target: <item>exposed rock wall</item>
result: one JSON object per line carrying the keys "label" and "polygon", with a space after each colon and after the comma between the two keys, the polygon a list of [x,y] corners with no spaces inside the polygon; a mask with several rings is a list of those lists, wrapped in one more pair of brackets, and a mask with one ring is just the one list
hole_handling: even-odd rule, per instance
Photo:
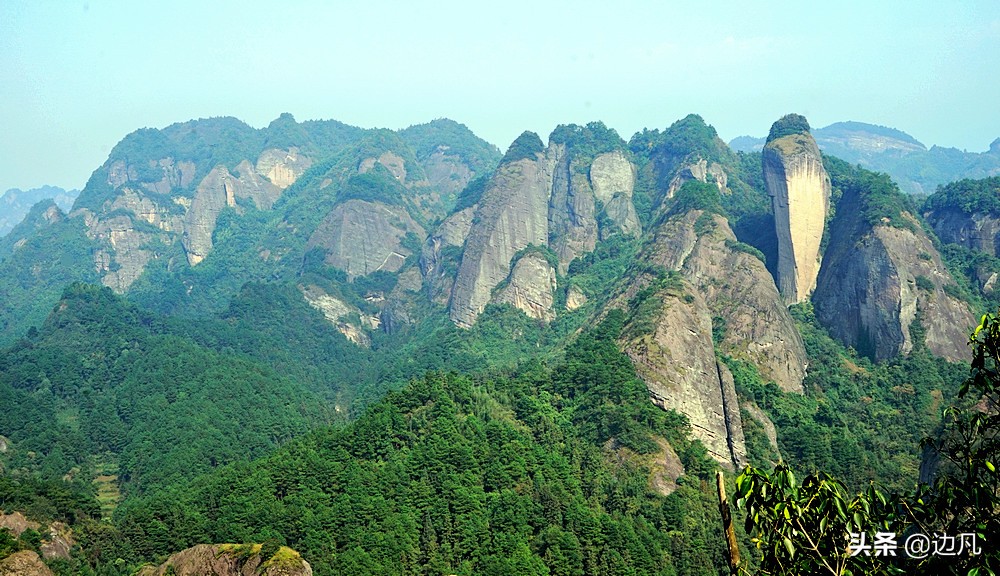
{"label": "exposed rock wall", "polygon": [[380,270],[396,272],[413,252],[402,243],[408,231],[420,239],[426,236],[423,228],[411,218],[404,207],[353,199],[337,205],[324,219],[307,242],[307,250],[316,247],[321,248],[326,254],[324,261],[328,264],[345,271],[351,277],[367,275]]}
{"label": "exposed rock wall", "polygon": [[[422,248],[420,263],[420,270],[425,280],[428,296],[434,301],[442,305],[447,305],[451,298],[457,270],[461,259],[460,250],[464,245],[473,224],[474,208],[470,207],[453,214],[444,220],[431,236],[426,239]],[[459,252],[456,258],[455,252]]]}
{"label": "exposed rock wall", "polygon": [[553,171],[548,212],[551,249],[558,255],[560,272],[565,274],[571,261],[579,255],[592,251],[598,239],[598,227],[595,211],[595,193],[586,174],[585,167],[580,167],[579,160],[567,153],[566,145],[554,144],[548,148],[548,156],[552,159]]}
{"label": "exposed rock wall", "polygon": [[474,218],[478,222],[470,228],[452,297],[450,317],[458,326],[469,327],[490,300],[493,288],[506,279],[510,272],[511,260],[516,253],[530,245],[547,246],[549,237],[548,212],[553,162],[540,155],[535,158],[527,158],[501,164],[488,185],[477,207]]}
{"label": "exposed rock wall", "polygon": [[636,178],[636,168],[620,150],[596,156],[590,167],[590,181],[595,198],[603,205],[604,214],[616,226],[610,230],[601,230],[601,239],[606,238],[617,231],[637,238],[642,232],[640,221],[633,204],[632,199]]}
{"label": "exposed rock wall", "polygon": [[656,295],[662,302],[653,332],[625,342],[624,349],[649,390],[652,401],[663,409],[673,409],[689,417],[693,435],[704,443],[711,456],[718,461],[739,468],[745,460],[746,451],[738,405],[732,378],[727,369],[716,361],[712,339],[711,315],[706,302],[696,293],[685,294],[661,292]]}
{"label": "exposed rock wall", "polygon": [[806,301],[815,287],[820,265],[820,245],[824,230],[831,189],[830,180],[823,166],[820,152],[812,136],[806,133],[788,135],[769,142],[763,149],[763,172],[768,192],[772,199],[778,245],[777,282],[779,291],[788,304]]}
{"label": "exposed rock wall", "polygon": [[977,213],[969,214],[959,209],[950,209],[926,214],[928,220],[939,239],[945,243],[954,243],[972,249],[981,251],[993,256],[997,256],[997,245],[1000,238],[1000,219]]}
{"label": "exposed rock wall", "polygon": [[529,317],[549,322],[555,318],[554,305],[556,286],[556,272],[543,255],[534,250],[523,255],[514,265],[506,284],[491,301],[495,303],[508,303],[525,312]]}
{"label": "exposed rock wall", "polygon": [[945,286],[955,284],[932,243],[912,216],[912,229],[895,228],[885,225],[870,227],[858,216],[859,199],[857,193],[846,191],[831,229],[831,240],[813,299],[817,318],[838,340],[879,361],[910,352],[914,346],[911,324],[919,312],[925,332],[926,347],[936,355],[955,361],[965,361],[968,355],[966,343],[970,329],[976,322],[969,305],[946,293]]}
{"label": "exposed rock wall", "polygon": [[[559,274],[565,274],[574,259],[593,250],[599,240],[616,233],[638,236],[643,231],[632,201],[637,170],[623,153],[618,151],[601,154],[591,160],[584,156],[575,156],[567,144],[551,143],[547,149],[533,157],[504,162],[495,172],[474,211],[457,277],[451,294],[450,313],[452,320],[460,326],[469,327],[490,300],[492,290],[507,278],[511,270],[511,257],[529,245],[550,248],[557,256]],[[422,267],[423,274],[440,274],[437,257],[445,246],[458,246],[458,242],[444,240],[451,228],[459,229],[458,223],[467,221],[464,215],[456,221],[449,218],[424,249]],[[440,301],[446,289],[431,282],[433,297]],[[548,280],[534,289],[540,294],[548,290]],[[599,221],[611,223],[601,228]],[[603,206],[603,215],[597,212]]]}
{"label": "exposed rock wall", "polygon": [[53,572],[46,566],[35,552],[30,550],[23,550],[0,560],[0,576],[53,576]]}
{"label": "exposed rock wall", "polygon": [[[312,576],[311,566],[295,552],[283,546],[272,559],[262,559],[260,555],[260,545],[213,545],[201,544],[174,554],[158,567],[146,567],[138,572],[138,576],[204,576],[208,575],[219,576]],[[248,554],[243,551],[247,547],[251,547],[255,551]]]}
{"label": "exposed rock wall", "polygon": [[235,179],[224,166],[217,166],[199,183],[184,221],[184,232],[182,240],[189,264],[193,267],[205,259],[212,247],[212,236],[218,216],[225,207],[234,207],[236,195]]}
{"label": "exposed rock wall", "polygon": [[[718,347],[721,352],[756,364],[765,378],[773,380],[786,391],[801,392],[807,364],[804,345],[764,263],[745,246],[738,243],[725,218],[695,210],[663,221],[641,253],[640,261],[678,273],[680,277],[666,282],[682,285],[658,291],[659,302],[653,334],[628,336],[622,345],[649,389],[654,403],[687,414],[694,431],[718,461],[738,466],[746,454],[738,403],[729,370],[717,360],[713,332],[713,316],[721,319],[725,329]],[[611,305],[621,307],[656,280],[648,273],[640,275]]]}

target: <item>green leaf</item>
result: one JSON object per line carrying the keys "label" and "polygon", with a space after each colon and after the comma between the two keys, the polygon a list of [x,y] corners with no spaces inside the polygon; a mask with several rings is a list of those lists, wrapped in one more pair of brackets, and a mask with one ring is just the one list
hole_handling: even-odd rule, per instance
{"label": "green leaf", "polygon": [[996,468],[995,468],[994,464],[989,461],[985,461],[985,466],[992,472],[996,472]]}
{"label": "green leaf", "polygon": [[795,548],[790,538],[786,537],[783,537],[783,544],[787,552],[788,552],[789,556],[794,557],[795,552]]}

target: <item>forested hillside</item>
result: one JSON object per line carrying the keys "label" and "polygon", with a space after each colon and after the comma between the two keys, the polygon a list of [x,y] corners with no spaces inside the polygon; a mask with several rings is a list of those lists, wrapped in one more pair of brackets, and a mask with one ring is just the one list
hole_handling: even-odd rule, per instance
{"label": "forested hillside", "polygon": [[546,141],[527,131],[503,155],[460,124],[444,119],[402,130],[363,130],[332,121],[299,123],[285,114],[260,131],[227,117],[136,131],[115,147],[68,214],[41,204],[0,245],[0,469],[0,513],[24,512],[41,527],[0,536],[0,557],[22,548],[43,552],[61,521],[80,545],[45,561],[60,574],[128,574],[198,544],[262,544],[260,562],[290,546],[320,574],[725,574],[729,568],[714,487],[715,470],[736,473],[748,464],[766,471],[782,461],[796,474],[828,471],[854,491],[876,483],[900,493],[915,487],[925,467],[921,439],[936,435],[968,372],[967,336],[977,316],[995,304],[996,256],[982,222],[993,222],[994,180],[949,184],[919,208],[889,177],[820,153],[805,118],[793,114],[776,121],[765,152],[733,152],[697,114],[625,139],[600,122],[556,127]]}

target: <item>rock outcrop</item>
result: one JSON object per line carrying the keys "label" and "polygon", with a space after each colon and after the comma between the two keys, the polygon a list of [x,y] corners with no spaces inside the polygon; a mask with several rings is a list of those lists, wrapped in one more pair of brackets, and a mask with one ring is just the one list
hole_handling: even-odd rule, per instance
{"label": "rock outcrop", "polygon": [[279,548],[271,558],[261,558],[262,545],[234,545],[230,544],[214,545],[201,544],[171,555],[160,567],[147,566],[138,572],[139,576],[312,576],[312,568],[297,552],[285,547]]}
{"label": "rock outcrop", "polygon": [[[694,209],[686,213],[671,215],[660,225],[638,258],[653,270],[659,269],[662,277],[653,277],[651,271],[642,274],[612,302],[612,306],[632,306],[631,328],[626,327],[623,345],[649,390],[655,404],[687,414],[695,434],[720,462],[738,466],[746,454],[738,403],[728,369],[717,358],[715,351],[756,364],[764,378],[773,380],[786,391],[801,392],[807,364],[803,343],[772,279],[755,250],[737,240],[724,217]],[[652,310],[655,318],[640,318]],[[713,343],[713,332],[720,340]],[[653,296],[647,293],[658,286]]]}
{"label": "rock outcrop", "polygon": [[[716,360],[712,339],[711,315],[707,304],[700,295],[683,290],[665,289],[648,296],[659,300],[658,310],[651,333],[634,334],[624,342],[624,349],[636,368],[637,373],[646,384],[653,402],[664,409],[673,409],[688,416],[694,436],[702,441],[714,459],[737,469],[745,462],[746,450],[735,387],[729,370]],[[634,333],[636,318],[626,325],[625,334]]]}
{"label": "rock outcrop", "polygon": [[725,193],[728,189],[728,176],[722,166],[716,162],[710,163],[702,158],[698,159],[680,168],[670,182],[667,193],[665,198],[672,198],[679,189],[688,181],[699,181],[705,183],[712,183],[716,185],[720,193]]}
{"label": "rock outcrop", "polygon": [[958,210],[950,210],[930,215],[928,219],[939,239],[945,243],[952,243],[984,252],[992,256],[996,256],[998,252],[997,245],[1000,238],[1000,219],[988,215],[978,214],[968,214]]}
{"label": "rock outcrop", "polygon": [[[537,135],[526,132],[511,146],[512,150],[531,150],[530,153],[506,157],[493,175],[471,215],[472,223],[466,236],[461,263],[451,295],[450,316],[458,326],[469,327],[491,298],[492,291],[509,277],[514,255],[530,245],[552,249],[557,258],[556,272],[564,275],[574,259],[592,251],[599,240],[620,233],[637,237],[641,232],[641,224],[632,202],[637,170],[623,152],[616,150],[591,156],[579,152],[580,141],[589,142],[588,130],[607,130],[594,124],[587,127],[559,127],[545,149]],[[443,247],[446,230],[435,234],[429,247],[425,247],[422,268],[425,275],[441,272],[434,264],[436,253]],[[447,219],[442,228],[465,231],[459,224],[468,221],[468,215],[458,220]],[[534,289],[540,294],[548,290],[548,280]],[[431,291],[438,299],[444,290],[439,287]],[[448,245],[457,246],[457,238]]]}
{"label": "rock outcrop", "polygon": [[556,272],[544,255],[537,251],[529,251],[516,261],[505,286],[493,297],[492,302],[500,304],[507,303],[523,311],[529,317],[547,322],[553,320],[555,316],[554,305],[556,286]]}
{"label": "rock outcrop", "polygon": [[590,167],[590,182],[596,199],[603,205],[604,213],[613,224],[615,229],[601,231],[601,240],[615,233],[620,232],[637,238],[641,233],[641,224],[632,201],[636,178],[636,168],[620,150],[599,155],[593,161]]}
{"label": "rock outcrop", "polygon": [[952,296],[955,282],[941,261],[941,257],[914,217],[902,214],[912,224],[906,228],[891,227],[887,224],[872,226],[863,221],[859,214],[860,199],[857,191],[846,190],[837,210],[837,216],[831,224],[831,239],[813,298],[817,319],[840,341],[877,360],[909,353],[915,345],[910,327],[918,318],[925,331],[925,344],[933,354],[955,361],[967,361],[967,338],[975,318],[968,304]]}
{"label": "rock outcrop", "polygon": [[[510,273],[511,259],[521,250],[531,245],[549,246],[548,209],[554,163],[541,152],[532,156],[502,163],[494,174],[477,207],[474,218],[477,222],[470,229],[456,280],[451,302],[450,317],[459,326],[470,327],[491,298],[493,288],[506,279]],[[536,135],[532,135],[539,149],[542,144]]]}
{"label": "rock outcrop", "polygon": [[580,158],[575,158],[569,153],[565,144],[551,144],[548,149],[548,156],[552,161],[553,169],[548,211],[551,248],[558,256],[560,272],[565,273],[571,261],[579,255],[592,251],[598,239],[595,195],[585,170],[586,166],[580,167]]}
{"label": "rock outcrop", "polygon": [[338,298],[327,293],[320,287],[313,285],[300,286],[300,290],[308,304],[323,313],[324,317],[340,332],[351,341],[360,346],[367,347],[371,345],[371,339],[365,329],[378,328],[379,324],[378,318],[367,317],[356,307],[349,304]]}
{"label": "rock outcrop", "polygon": [[456,275],[461,259],[462,250],[472,226],[475,208],[469,207],[454,213],[443,221],[423,245],[420,260],[420,270],[426,282],[428,296],[433,301],[446,306],[451,298]]}
{"label": "rock outcrop", "polygon": [[778,244],[777,283],[780,293],[788,304],[806,301],[815,287],[820,265],[820,246],[823,235],[831,190],[830,180],[823,166],[820,151],[811,135],[806,130],[769,139],[763,150],[762,158],[764,179],[772,200]]}
{"label": "rock outcrop", "polygon": [[408,213],[403,206],[353,199],[337,205],[323,220],[309,239],[306,249],[321,248],[325,254],[325,263],[345,271],[351,277],[368,275],[380,270],[395,272],[401,268],[404,262],[413,252],[404,240],[407,234],[412,234],[416,242],[425,237],[425,231]]}
{"label": "rock outcrop", "polygon": [[35,552],[30,550],[23,550],[0,560],[0,576],[53,576],[53,572],[46,566]]}

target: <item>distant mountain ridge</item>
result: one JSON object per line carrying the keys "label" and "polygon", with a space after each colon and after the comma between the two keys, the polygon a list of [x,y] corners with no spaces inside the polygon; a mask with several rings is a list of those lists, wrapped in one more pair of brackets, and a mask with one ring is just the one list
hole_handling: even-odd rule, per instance
{"label": "distant mountain ridge", "polygon": [[35,204],[43,200],[51,199],[65,213],[69,211],[74,201],[80,195],[80,190],[75,189],[67,191],[59,187],[46,185],[41,187],[27,190],[23,190],[15,188],[7,190],[0,198],[0,237],[7,235],[17,224],[21,222]]}
{"label": "distant mountain ridge", "polygon": [[[914,137],[898,129],[860,122],[850,121],[835,123],[812,132],[823,154],[834,156],[869,169],[889,174],[902,190],[911,194],[929,194],[947,183],[966,178],[984,178],[1000,174],[1000,137],[992,143],[989,150],[980,153],[963,151],[953,148],[933,146],[929,149]],[[749,136],[739,136],[729,143],[735,151],[751,152],[761,150],[766,139]]]}

